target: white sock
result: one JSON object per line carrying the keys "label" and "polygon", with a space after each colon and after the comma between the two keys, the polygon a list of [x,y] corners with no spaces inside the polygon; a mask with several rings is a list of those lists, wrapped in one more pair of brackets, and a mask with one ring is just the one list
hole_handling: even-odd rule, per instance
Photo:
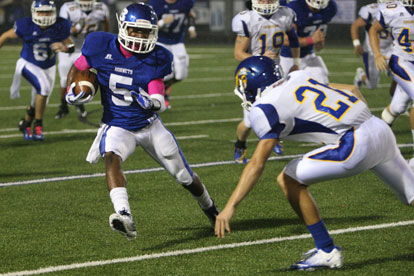
{"label": "white sock", "polygon": [[130,206],[129,206],[127,190],[125,187],[115,187],[117,188],[113,188],[110,192],[110,197],[114,207],[115,212],[119,214],[119,213],[123,211],[127,212],[131,214]]}
{"label": "white sock", "polygon": [[383,111],[381,115],[382,120],[384,120],[388,125],[392,125],[396,118],[396,116],[394,116],[389,110],[388,112],[387,106]]}
{"label": "white sock", "polygon": [[213,205],[213,202],[207,190],[203,184],[202,184],[204,191],[201,196],[193,196],[198,202],[200,206],[203,210],[207,210],[209,208]]}

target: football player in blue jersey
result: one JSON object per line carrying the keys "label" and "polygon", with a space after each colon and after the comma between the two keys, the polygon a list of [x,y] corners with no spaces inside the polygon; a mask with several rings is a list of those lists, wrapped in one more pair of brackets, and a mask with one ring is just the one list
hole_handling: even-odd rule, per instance
{"label": "football player in blue jersey", "polygon": [[205,187],[198,176],[190,168],[173,134],[164,126],[158,113],[165,110],[163,77],[171,73],[172,53],[165,48],[156,44],[158,36],[157,16],[151,7],[143,3],[135,3],[124,8],[118,18],[119,35],[102,32],[93,32],[86,37],[82,50],[82,54],[75,62],[68,74],[68,92],[66,96],[67,102],[71,104],[83,104],[93,99],[92,95],[85,96],[83,91],[76,96],[73,91],[75,84],[73,80],[76,73],[83,70],[96,69],[101,91],[101,102],[104,108],[101,126],[87,156],[87,161],[93,163],[98,161],[100,157],[104,157],[106,169],[106,181],[114,207],[115,213],[110,216],[109,221],[113,230],[120,232],[129,239],[136,237],[136,230],[129,203],[126,185],[126,179],[121,168],[122,163],[134,152],[136,146],[140,146],[156,161],[160,164],[185,188],[191,193],[214,227],[216,216],[219,212]]}
{"label": "football player in blue jersey", "polygon": [[279,138],[291,139],[297,141],[322,142],[326,145],[305,154],[302,158],[291,160],[276,179],[290,204],[299,217],[306,225],[314,240],[316,247],[305,253],[302,260],[292,265],[290,269],[311,270],[322,267],[339,268],[343,265],[342,250],[335,245],[321,217],[317,206],[309,191],[308,186],[324,181],[352,176],[370,170],[390,188],[403,204],[414,206],[414,174],[401,154],[392,131],[384,121],[372,115],[362,95],[354,85],[334,84],[325,84],[313,78],[311,74],[304,70],[295,71],[283,78],[278,65],[267,57],[260,56],[249,58],[240,63],[235,72],[236,88],[245,108],[250,109],[249,115],[253,130],[260,139],[252,158],[243,171],[236,187],[225,207],[216,219],[215,234],[219,237],[225,237],[225,231],[230,231],[229,223],[238,205],[258,181],[265,167],[266,162]]}
{"label": "football player in blue jersey", "polygon": [[[300,57],[300,68],[309,71],[320,81],[328,84],[328,70],[322,58],[314,53],[320,50],[324,47],[327,25],[337,13],[337,5],[335,0],[294,0],[292,1],[288,1],[286,6],[294,10],[297,17],[296,27],[299,38],[300,48],[301,46]],[[283,46],[281,52],[281,57],[280,64],[284,71],[289,70],[293,64],[293,59],[289,47]]]}
{"label": "football player in blue jersey", "polygon": [[[74,46],[72,40],[69,38],[71,25],[70,21],[56,16],[56,8],[53,1],[45,0],[37,0],[32,2],[31,9],[32,17],[24,18],[15,22],[14,28],[7,31],[0,36],[0,49],[8,39],[19,38],[23,39],[23,48],[20,55],[20,59],[17,61],[15,73],[12,85],[10,91],[12,99],[20,97],[20,84],[22,75],[32,86],[32,98],[30,103],[27,108],[25,118],[19,122],[19,130],[23,132],[23,138],[26,140],[35,140],[39,141],[44,140],[43,129],[43,117],[46,106],[47,98],[51,95],[54,85],[56,70],[56,52],[74,52]],[[34,127],[32,133],[31,124],[34,119]]]}
{"label": "football player in blue jersey", "polygon": [[184,44],[184,40],[187,29],[190,37],[194,39],[197,35],[195,27],[195,14],[192,10],[194,4],[194,0],[149,0],[148,4],[152,6],[158,17],[159,37],[158,42],[173,53],[173,73],[165,77],[164,81],[166,89],[165,101],[167,108],[171,108],[169,97],[171,92],[171,87],[173,84],[183,80],[188,77],[189,58]]}

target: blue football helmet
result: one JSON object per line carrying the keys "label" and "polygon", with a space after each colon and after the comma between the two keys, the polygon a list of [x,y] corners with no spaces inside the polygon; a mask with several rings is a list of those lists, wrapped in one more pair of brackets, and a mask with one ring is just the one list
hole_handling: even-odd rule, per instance
{"label": "blue football helmet", "polygon": [[[280,4],[279,5],[279,0],[265,0],[267,1],[259,0],[252,0],[252,9],[259,14],[267,16],[274,14],[279,8]],[[263,2],[267,2],[268,3],[263,3]]]}
{"label": "blue football helmet", "polygon": [[[32,20],[34,23],[40,26],[45,27],[53,25],[56,21],[57,16],[56,13],[56,7],[54,3],[54,1],[44,0],[36,0],[34,1],[33,1],[31,6]],[[48,15],[38,14],[43,12],[50,12],[50,14]]]}
{"label": "blue football helmet", "polygon": [[260,98],[268,87],[282,79],[283,79],[283,75],[281,67],[275,63],[272,59],[264,56],[252,56],[240,62],[235,72],[235,76],[236,86],[234,92],[237,96],[241,98],[243,102],[242,104],[243,108],[249,110],[255,101]]}
{"label": "blue football helmet", "polygon": [[306,3],[311,7],[317,10],[325,9],[328,5],[330,0],[306,0]]}
{"label": "blue football helmet", "polygon": [[[151,52],[154,48],[158,38],[158,28],[157,24],[158,20],[157,16],[152,7],[143,3],[135,3],[129,5],[122,10],[121,14],[117,17],[118,21],[118,25],[119,31],[118,36],[118,40],[121,45],[128,50],[137,53],[146,53]],[[147,38],[139,38],[128,35],[128,27],[143,29],[150,33]]]}

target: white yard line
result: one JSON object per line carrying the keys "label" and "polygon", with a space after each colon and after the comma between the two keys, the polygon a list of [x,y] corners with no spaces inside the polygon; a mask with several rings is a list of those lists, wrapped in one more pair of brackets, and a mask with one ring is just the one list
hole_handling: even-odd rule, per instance
{"label": "white yard line", "polygon": [[[174,96],[170,96],[170,99],[173,100],[193,99],[204,98],[225,97],[233,97],[235,96],[233,92],[224,92],[220,93],[211,93],[201,94],[197,95],[197,94],[190,95]],[[0,107],[0,111],[2,111],[17,110],[24,109],[28,106],[24,105],[26,106],[14,106]],[[94,100],[96,101],[89,102],[88,105],[99,105],[102,103],[98,100]],[[61,103],[55,103],[53,104],[48,104],[48,107],[59,107]]]}
{"label": "white yard line", "polygon": [[[147,260],[164,258],[187,255],[219,250],[236,248],[259,245],[284,242],[289,241],[307,239],[311,238],[311,234],[303,234],[301,235],[296,235],[284,237],[275,237],[275,238],[226,244],[204,247],[195,248],[191,249],[177,250],[150,254],[140,255],[129,257],[113,259],[94,261],[64,265],[46,267],[33,270],[20,271],[0,274],[0,276],[17,276],[36,275],[46,273],[79,269],[83,268],[94,267],[123,263],[129,263]],[[407,221],[404,221],[357,227],[353,227],[328,231],[332,235],[338,235],[365,231],[369,231],[406,226],[414,225],[414,220]]]}
{"label": "white yard line", "polygon": [[[9,182],[0,183],[0,188],[15,186],[18,186],[34,184],[38,184],[54,182],[81,179],[101,177],[105,176],[105,173],[97,173],[95,174],[77,175],[73,176],[57,177],[28,180]],[[235,164],[234,159],[229,161],[222,161],[202,163],[194,164],[190,165],[191,168],[197,168],[217,166],[224,165]],[[124,174],[137,174],[162,171],[165,169],[162,167],[156,167],[154,168],[135,170],[124,171]],[[271,161],[278,160],[284,160],[296,158],[303,156],[301,155],[288,155],[284,156],[274,156],[267,159]]]}
{"label": "white yard line", "polygon": [[[227,119],[205,120],[194,121],[180,122],[169,122],[163,124],[166,126],[176,126],[195,125],[207,124],[218,123],[238,122],[243,118],[229,118]],[[97,128],[92,128],[94,129],[66,129],[58,131],[54,131],[44,132],[45,135],[58,135],[72,133],[70,134],[77,133],[95,133],[97,132]],[[19,137],[23,135],[19,133],[17,134],[0,135],[0,139],[5,139]],[[10,128],[6,128],[4,129],[0,129],[0,132],[7,132],[16,131],[17,133],[18,129],[16,128],[14,129]]]}

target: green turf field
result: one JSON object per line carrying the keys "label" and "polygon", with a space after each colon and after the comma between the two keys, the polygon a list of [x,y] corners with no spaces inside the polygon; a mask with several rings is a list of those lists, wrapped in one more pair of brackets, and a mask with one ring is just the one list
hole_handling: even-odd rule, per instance
{"label": "green turf field", "polygon": [[[4,46],[0,52],[0,260],[0,275],[103,275],[277,275],[283,272],[295,275],[305,272],[285,272],[290,264],[300,259],[301,254],[314,246],[305,227],[294,214],[276,183],[276,176],[294,155],[302,154],[316,147],[312,144],[284,142],[284,157],[269,162],[260,181],[239,207],[232,221],[232,233],[224,239],[215,238],[206,218],[191,196],[139,148],[125,163],[123,167],[127,177],[130,202],[138,233],[137,240],[129,241],[109,228],[108,219],[113,209],[106,187],[103,160],[92,166],[84,160],[95,135],[101,114],[99,96],[87,106],[89,125],[77,120],[76,108],[71,108],[68,116],[61,120],[53,119],[59,104],[58,78],[44,118],[45,142],[24,141],[16,128],[30,97],[30,85],[23,80],[20,100],[9,100],[9,89],[21,46]],[[189,79],[173,87],[171,102],[173,108],[161,114],[164,123],[175,134],[187,160],[204,182],[219,208],[223,208],[236,184],[244,166],[232,163],[236,127],[242,116],[240,101],[233,93],[234,84],[233,77],[236,64],[230,44],[228,47],[188,47],[191,61]],[[317,275],[410,275],[414,269],[414,217],[412,208],[402,205],[391,191],[369,172],[354,177],[317,184],[310,188],[336,244],[343,248],[345,264],[342,269],[334,271],[327,270],[312,272]],[[330,82],[353,83],[355,69],[362,64],[360,58],[354,56],[351,48],[336,48],[328,46],[321,54],[330,70]],[[383,74],[380,87],[375,90],[361,89],[374,114],[378,115],[389,102],[388,87],[391,80]],[[413,153],[408,117],[400,116],[393,127],[404,156],[409,159]],[[257,140],[252,134],[248,143],[249,157],[253,153]]]}

